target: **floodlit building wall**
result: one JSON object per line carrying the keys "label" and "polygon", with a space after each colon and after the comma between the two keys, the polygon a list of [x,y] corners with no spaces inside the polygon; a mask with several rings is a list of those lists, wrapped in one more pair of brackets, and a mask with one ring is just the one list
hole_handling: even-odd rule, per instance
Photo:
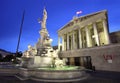
{"label": "floodlit building wall", "polygon": [[[59,56],[65,59],[66,59],[68,65],[72,65],[83,66],[89,69],[102,70],[111,71],[115,71],[120,72],[120,37],[120,33],[113,33],[109,34],[108,18],[106,9],[103,11],[102,11],[91,14],[84,16],[74,18],[64,26],[60,29],[58,31],[58,39],[62,39],[62,42],[58,41],[58,47],[60,51]],[[112,44],[114,43],[119,43],[117,44]]]}
{"label": "floodlit building wall", "polygon": [[63,51],[60,53],[60,57],[68,59],[67,58],[75,57],[73,58],[78,57],[80,57],[87,56],[85,57],[90,56],[91,58],[92,66],[94,66],[96,70],[100,70],[115,71],[119,71],[120,73],[120,64],[119,66],[120,62],[120,49],[119,51],[120,47],[120,44],[110,44],[112,45],[108,45],[96,47],[92,47],[76,50],[67,51]]}

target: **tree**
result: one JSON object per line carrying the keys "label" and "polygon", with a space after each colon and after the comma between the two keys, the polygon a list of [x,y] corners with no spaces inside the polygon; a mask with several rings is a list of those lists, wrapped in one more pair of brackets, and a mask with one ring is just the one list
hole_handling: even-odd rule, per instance
{"label": "tree", "polygon": [[1,52],[0,54],[0,61],[1,63],[3,58]]}
{"label": "tree", "polygon": [[17,57],[21,57],[22,56],[22,52],[21,51],[17,53],[16,56]]}
{"label": "tree", "polygon": [[3,59],[4,62],[9,62],[15,57],[12,55],[6,55]]}

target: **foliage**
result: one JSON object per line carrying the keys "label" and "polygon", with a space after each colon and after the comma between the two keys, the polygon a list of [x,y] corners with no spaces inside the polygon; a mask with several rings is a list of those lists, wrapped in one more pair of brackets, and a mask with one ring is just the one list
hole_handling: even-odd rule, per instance
{"label": "foliage", "polygon": [[0,62],[12,62],[16,64],[20,62],[17,58],[19,57],[19,59],[22,55],[22,52],[18,52],[18,53],[6,55],[4,58],[2,54],[0,54]]}

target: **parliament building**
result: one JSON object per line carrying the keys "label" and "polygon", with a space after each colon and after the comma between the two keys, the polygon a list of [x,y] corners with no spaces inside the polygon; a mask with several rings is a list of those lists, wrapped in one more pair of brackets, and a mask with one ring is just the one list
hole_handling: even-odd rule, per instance
{"label": "parliament building", "polygon": [[109,33],[109,28],[108,15],[107,10],[103,10],[98,12],[97,12],[86,15],[85,16],[75,17],[69,22],[60,29],[58,31],[58,48],[60,51],[59,56],[60,54],[60,57],[65,59],[67,61],[67,65],[70,65],[83,66],[89,69],[99,70],[114,71],[120,71],[120,50],[120,31],[112,33]]}

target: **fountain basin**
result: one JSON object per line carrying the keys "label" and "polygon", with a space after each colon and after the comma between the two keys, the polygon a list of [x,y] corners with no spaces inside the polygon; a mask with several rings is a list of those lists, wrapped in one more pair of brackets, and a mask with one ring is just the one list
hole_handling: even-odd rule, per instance
{"label": "fountain basin", "polygon": [[23,80],[28,79],[37,80],[38,81],[53,82],[67,82],[78,81],[84,79],[88,77],[88,73],[87,75],[84,69],[85,68],[80,67],[82,68],[77,69],[79,68],[72,69],[74,68],[69,69],[71,68],[65,69],[54,69],[50,68],[52,69],[48,68],[42,68],[32,69],[20,68],[20,71],[18,76],[16,76]]}

